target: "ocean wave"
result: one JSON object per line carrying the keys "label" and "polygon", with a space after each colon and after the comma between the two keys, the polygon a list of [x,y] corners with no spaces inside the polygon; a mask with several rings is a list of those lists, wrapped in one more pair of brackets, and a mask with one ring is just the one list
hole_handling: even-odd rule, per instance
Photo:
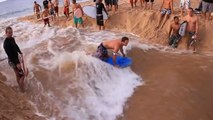
{"label": "ocean wave", "polygon": [[0,4],[2,2],[8,1],[6,0],[0,0]]}

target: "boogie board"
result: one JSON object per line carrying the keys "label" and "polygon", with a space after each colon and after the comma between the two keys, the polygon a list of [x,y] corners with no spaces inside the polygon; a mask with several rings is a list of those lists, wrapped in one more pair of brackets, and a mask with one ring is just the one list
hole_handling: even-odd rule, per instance
{"label": "boogie board", "polygon": [[[84,6],[83,9],[84,13],[88,16],[92,18],[96,19],[96,7],[94,6]],[[108,17],[105,11],[102,11],[103,15],[103,17],[105,20],[109,18]]]}
{"label": "boogie board", "polygon": [[[132,64],[132,59],[127,57],[117,56],[116,57],[116,65],[117,65],[122,68],[128,67],[129,66]],[[108,63],[112,65],[115,65],[113,63],[113,59],[114,58],[110,57],[105,61]]]}
{"label": "boogie board", "polygon": [[181,23],[179,31],[179,35],[183,36],[181,37],[185,36],[186,29],[187,25],[187,21],[185,21]]}

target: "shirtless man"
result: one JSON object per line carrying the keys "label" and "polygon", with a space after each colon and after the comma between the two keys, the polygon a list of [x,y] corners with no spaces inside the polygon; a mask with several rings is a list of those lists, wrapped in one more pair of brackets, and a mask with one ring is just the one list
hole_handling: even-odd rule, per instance
{"label": "shirtless man", "polygon": [[169,33],[169,45],[173,47],[173,48],[177,48],[179,42],[181,38],[181,36],[179,34],[180,24],[179,23],[179,19],[176,15],[174,18],[174,21],[171,23]]}
{"label": "shirtless man", "polygon": [[[173,0],[163,0],[163,2],[160,9],[161,14],[159,19],[158,24],[156,28],[157,30],[159,27],[161,28],[164,27],[163,26],[169,18],[171,14],[173,14],[174,13],[173,8]],[[165,20],[163,22],[162,21],[164,19],[164,15],[165,16]],[[160,26],[161,23],[162,22],[162,26],[161,24],[161,27]]]}
{"label": "shirtless man", "polygon": [[108,56],[108,52],[107,49],[112,49],[113,51],[113,62],[116,67],[116,57],[118,54],[119,49],[122,54],[124,58],[125,56],[125,55],[123,51],[123,46],[127,46],[129,41],[129,38],[125,37],[122,37],[122,39],[113,40],[109,41],[105,41],[100,44],[97,49],[95,56],[104,61],[108,58],[109,54]]}
{"label": "shirtless man", "polygon": [[198,33],[198,27],[199,29],[198,23],[199,25],[198,17],[194,15],[193,10],[194,9],[190,8],[186,11],[189,12],[186,14],[189,14],[182,19],[185,21],[187,21],[187,27],[186,29],[188,37],[187,44],[187,48],[188,50],[191,46],[193,47],[193,51],[196,52],[196,41]]}
{"label": "shirtless man", "polygon": [[50,15],[49,12],[48,8],[45,8],[43,12],[42,13],[42,20],[44,20],[44,28],[48,23],[48,27],[50,27],[49,18],[45,18],[48,17]]}
{"label": "shirtless man", "polygon": [[41,7],[35,0],[34,3],[34,12],[38,20],[40,17],[40,12],[42,8]]}
{"label": "shirtless man", "polygon": [[64,13],[68,20],[69,16],[69,11],[70,1],[68,0],[64,0]]}
{"label": "shirtless man", "polygon": [[76,3],[76,0],[73,0],[72,3],[72,10],[73,12],[72,13],[74,17],[73,16],[74,20],[74,22],[76,29],[78,26],[78,24],[82,26],[83,28],[84,26],[82,17],[84,13],[82,8],[80,4]]}
{"label": "shirtless man", "polygon": [[52,16],[52,22],[54,20],[56,16],[54,10],[54,4],[50,1],[52,0],[49,0],[48,6],[50,15]]}
{"label": "shirtless man", "polygon": [[[19,63],[23,62],[23,55],[15,41],[16,40],[12,37],[13,35],[13,31],[11,27],[7,27],[5,31],[7,37],[6,38],[4,42],[4,49],[8,57],[8,62],[11,67],[12,67],[16,75],[16,79],[21,91],[24,92],[24,77],[25,79],[24,73],[21,67],[21,64]],[[18,57],[19,53],[21,56],[21,62]]]}
{"label": "shirtless man", "polygon": [[59,7],[58,9],[59,3],[59,1],[58,0],[54,0],[53,5],[54,3],[54,9],[55,13],[57,16],[58,18],[59,14],[59,10],[58,12]]}

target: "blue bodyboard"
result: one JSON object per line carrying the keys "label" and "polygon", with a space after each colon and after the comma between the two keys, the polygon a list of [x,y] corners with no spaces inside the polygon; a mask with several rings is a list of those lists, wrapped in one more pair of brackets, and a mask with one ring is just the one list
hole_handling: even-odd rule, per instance
{"label": "blue bodyboard", "polygon": [[[130,66],[132,63],[132,59],[127,57],[117,56],[116,57],[116,65],[117,65],[122,68],[124,68]],[[113,61],[112,57],[110,57],[105,61],[108,63],[112,65],[113,65]]]}

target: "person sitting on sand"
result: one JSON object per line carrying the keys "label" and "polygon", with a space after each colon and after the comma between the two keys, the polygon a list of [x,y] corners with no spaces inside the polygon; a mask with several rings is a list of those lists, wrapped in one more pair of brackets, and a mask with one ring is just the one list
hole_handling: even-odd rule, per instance
{"label": "person sitting on sand", "polygon": [[146,11],[147,7],[147,3],[150,2],[151,2],[151,6],[150,9],[153,10],[153,6],[154,0],[145,0],[145,8],[144,8]]}
{"label": "person sitting on sand", "polygon": [[70,1],[68,0],[64,0],[64,13],[67,19],[69,18],[69,11]]}
{"label": "person sitting on sand", "polygon": [[183,21],[187,21],[187,28],[186,28],[188,40],[187,41],[187,49],[189,49],[192,45],[193,47],[193,51],[196,52],[196,43],[198,32],[199,25],[197,24],[199,24],[198,17],[194,15],[193,10],[194,9],[190,8],[187,10],[188,14],[188,15],[183,18]]}
{"label": "person sitting on sand", "polygon": [[[173,0],[163,0],[163,2],[160,9],[161,13],[158,23],[157,27],[155,28],[158,29],[160,27],[161,28],[162,28],[166,22],[169,18],[172,13],[173,15]],[[161,21],[164,19],[164,15],[165,16],[165,20],[163,22]],[[162,24],[161,27],[160,26],[161,22],[162,22]]]}
{"label": "person sitting on sand", "polygon": [[169,45],[173,47],[173,48],[177,48],[178,44],[181,39],[181,35],[180,37],[179,32],[180,26],[179,19],[176,15],[174,18],[174,21],[171,23],[169,33]]}
{"label": "person sitting on sand", "polygon": [[190,6],[190,0],[180,0],[180,3],[181,15],[183,17],[184,8],[186,11]]}
{"label": "person sitting on sand", "polygon": [[72,2],[73,4],[72,5],[73,17],[74,15],[73,19],[74,17],[74,22],[76,29],[78,26],[78,24],[82,26],[83,28],[84,26],[82,17],[84,13],[82,8],[81,5],[76,3],[76,0],[73,0]]}
{"label": "person sitting on sand", "polygon": [[105,29],[103,15],[102,11],[104,10],[106,12],[107,16],[108,14],[105,8],[103,2],[102,4],[102,0],[98,0],[98,2],[96,4],[96,18],[97,24],[99,28],[99,30],[104,30]]}
{"label": "person sitting on sand", "polygon": [[47,9],[46,7],[42,13],[42,18],[44,21],[44,28],[48,23],[48,27],[50,27],[49,18],[48,18],[50,14],[49,13],[48,7]]}
{"label": "person sitting on sand", "polygon": [[54,4],[50,1],[52,0],[49,0],[48,9],[49,7],[49,12],[52,17],[52,22],[54,20],[56,16],[55,15],[54,8]]}
{"label": "person sitting on sand", "polygon": [[[7,27],[5,31],[7,37],[6,38],[3,45],[5,51],[8,57],[8,62],[9,64],[13,69],[16,75],[16,79],[18,84],[21,91],[24,92],[24,78],[25,78],[23,70],[22,70],[20,62],[23,62],[23,56],[22,51],[21,53],[20,49],[16,43],[14,38],[12,37],[13,35],[13,31],[11,27]],[[18,55],[19,57],[19,53],[21,55],[21,59],[22,61],[20,61]]]}
{"label": "person sitting on sand", "polygon": [[129,38],[127,37],[121,37],[123,38],[109,41],[105,41],[103,42],[99,45],[95,54],[95,58],[96,57],[104,61],[106,61],[109,56],[108,53],[107,49],[112,49],[113,51],[113,60],[115,67],[116,65],[116,57],[118,54],[119,49],[122,54],[124,58],[125,56],[125,55],[123,51],[123,46],[127,46],[129,41]]}
{"label": "person sitting on sand", "polygon": [[57,16],[58,18],[59,14],[59,6],[58,8],[59,4],[59,1],[58,0],[54,0],[53,5],[54,3],[54,9],[55,13]]}
{"label": "person sitting on sand", "polygon": [[42,8],[41,7],[35,0],[34,2],[34,12],[36,16],[37,20],[38,19],[40,18],[40,12]]}

